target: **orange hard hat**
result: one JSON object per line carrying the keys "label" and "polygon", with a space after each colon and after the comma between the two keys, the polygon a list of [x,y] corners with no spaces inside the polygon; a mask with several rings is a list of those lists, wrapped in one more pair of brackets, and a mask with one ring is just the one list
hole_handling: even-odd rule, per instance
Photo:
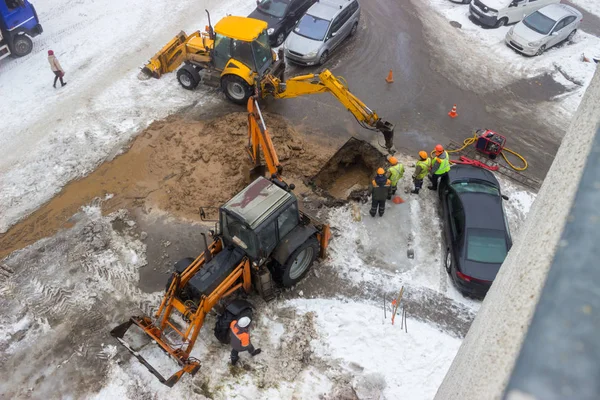
{"label": "orange hard hat", "polygon": [[398,160],[394,157],[393,156],[388,159],[388,160],[392,165],[396,165],[398,162]]}
{"label": "orange hard hat", "polygon": [[383,175],[385,174],[385,170],[382,168],[378,168],[377,173],[379,175]]}
{"label": "orange hard hat", "polygon": [[440,144],[439,144],[435,146],[435,152],[438,153],[438,154],[443,152],[444,151],[444,147]]}
{"label": "orange hard hat", "polygon": [[419,153],[418,153],[421,159],[426,160],[428,158],[428,154],[424,151],[419,151]]}

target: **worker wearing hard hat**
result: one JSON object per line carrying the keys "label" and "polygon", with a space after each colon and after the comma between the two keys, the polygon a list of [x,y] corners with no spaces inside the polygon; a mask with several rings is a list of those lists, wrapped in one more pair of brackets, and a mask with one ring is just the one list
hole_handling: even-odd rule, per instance
{"label": "worker wearing hard hat", "polygon": [[380,217],[384,215],[385,209],[385,203],[387,199],[390,192],[391,185],[391,181],[386,177],[384,168],[380,168],[377,170],[377,174],[372,182],[371,186],[372,202],[372,206],[370,210],[370,216],[375,217],[378,211]]}
{"label": "worker wearing hard hat", "polygon": [[451,167],[448,153],[444,150],[443,145],[439,144],[435,146],[435,156],[432,161],[432,164],[430,172],[429,177],[431,184],[427,189],[433,190],[437,190],[438,186],[438,182],[441,177],[448,173]]}
{"label": "worker wearing hard hat", "polygon": [[387,199],[391,199],[392,195],[396,193],[397,189],[397,185],[399,181],[404,175],[404,168],[403,164],[398,162],[397,158],[392,156],[388,160],[392,166],[386,171],[386,177],[390,180],[391,184],[390,192]]}
{"label": "worker wearing hard hat", "polygon": [[431,160],[428,156],[427,152],[423,151],[419,151],[419,159],[416,163],[415,170],[412,176],[414,185],[414,190],[410,193],[418,194],[423,185],[423,181],[425,177],[429,172],[431,168]]}
{"label": "worker wearing hard hat", "polygon": [[234,365],[239,361],[239,352],[248,351],[253,356],[261,353],[261,349],[255,349],[250,340],[249,327],[251,321],[249,317],[244,316],[236,320],[232,321],[230,325],[230,342],[232,347],[231,356],[231,364]]}

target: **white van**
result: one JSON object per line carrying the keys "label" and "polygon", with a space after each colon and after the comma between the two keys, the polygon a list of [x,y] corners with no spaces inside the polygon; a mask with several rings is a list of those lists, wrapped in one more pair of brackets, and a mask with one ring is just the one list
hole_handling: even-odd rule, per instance
{"label": "white van", "polygon": [[470,13],[474,18],[484,25],[491,27],[499,27],[511,23],[515,23],[521,21],[524,17],[541,8],[550,4],[560,3],[560,0],[472,0],[470,7]]}

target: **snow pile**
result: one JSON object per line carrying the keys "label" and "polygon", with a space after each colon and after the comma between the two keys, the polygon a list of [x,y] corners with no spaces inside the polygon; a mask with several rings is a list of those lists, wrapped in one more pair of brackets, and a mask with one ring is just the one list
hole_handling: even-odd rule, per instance
{"label": "snow pile", "polygon": [[[103,217],[99,206],[89,206],[73,218],[77,222],[73,228],[14,253],[4,260],[3,270],[12,271],[6,279],[0,280],[0,332],[0,346],[3,350],[0,371],[4,376],[11,376],[10,383],[0,387],[0,397],[13,398],[33,397],[41,398],[43,393],[51,393],[57,397],[68,397],[78,392],[98,388],[108,369],[105,360],[113,358],[116,348],[103,345],[110,340],[107,329],[113,322],[113,318],[125,318],[119,313],[145,298],[137,288],[138,269],[145,265],[145,245],[132,237],[128,232],[134,224],[123,211]],[[113,230],[113,224],[124,224],[124,234]]]}
{"label": "snow pile", "polygon": [[[540,57],[527,57],[517,53],[506,45],[504,39],[511,26],[494,29],[485,29],[471,21],[468,5],[456,4],[446,0],[429,0],[429,7],[442,15],[450,22],[460,24],[460,30],[447,23],[437,27],[440,35],[444,35],[442,40],[446,43],[452,42],[450,57],[463,57],[467,54],[480,55],[469,60],[465,66],[488,72],[490,80],[485,82],[488,90],[510,84],[524,78],[531,78],[548,73],[559,83],[567,88],[568,92],[557,98],[567,113],[571,114],[576,110],[587,87],[595,71],[596,63],[582,62],[582,54],[592,54],[600,50],[600,39],[579,30],[572,42],[550,48]],[[426,21],[427,25],[433,21]]]}
{"label": "snow pile", "polygon": [[[162,118],[177,110],[198,102],[216,101],[222,97],[216,91],[204,88],[191,92],[180,88],[173,73],[158,80],[140,81],[136,78],[140,67],[167,42],[182,29],[189,32],[203,28],[207,21],[204,7],[213,11],[213,21],[220,19],[226,12],[246,15],[254,6],[253,2],[208,0],[201,2],[189,0],[177,2],[132,0],[125,7],[119,2],[108,2],[59,0],[39,1],[35,4],[45,33],[34,39],[34,49],[31,55],[18,59],[5,59],[0,62],[0,105],[2,115],[0,171],[2,178],[0,189],[0,233],[49,199],[69,181],[88,173],[104,160],[113,156],[141,129],[154,120]],[[67,87],[52,89],[52,75],[46,58],[48,49],[53,49],[66,72]]]}

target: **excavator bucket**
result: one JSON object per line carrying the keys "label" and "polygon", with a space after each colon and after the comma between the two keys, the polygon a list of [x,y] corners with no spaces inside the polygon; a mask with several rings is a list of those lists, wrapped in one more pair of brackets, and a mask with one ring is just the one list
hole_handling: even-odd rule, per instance
{"label": "excavator bucket", "polygon": [[151,78],[149,77],[158,78],[164,74],[174,70],[184,61],[185,55],[185,44],[188,39],[188,37],[184,31],[182,31],[172,39],[157,53],[152,57],[146,65],[142,68],[140,77]]}

